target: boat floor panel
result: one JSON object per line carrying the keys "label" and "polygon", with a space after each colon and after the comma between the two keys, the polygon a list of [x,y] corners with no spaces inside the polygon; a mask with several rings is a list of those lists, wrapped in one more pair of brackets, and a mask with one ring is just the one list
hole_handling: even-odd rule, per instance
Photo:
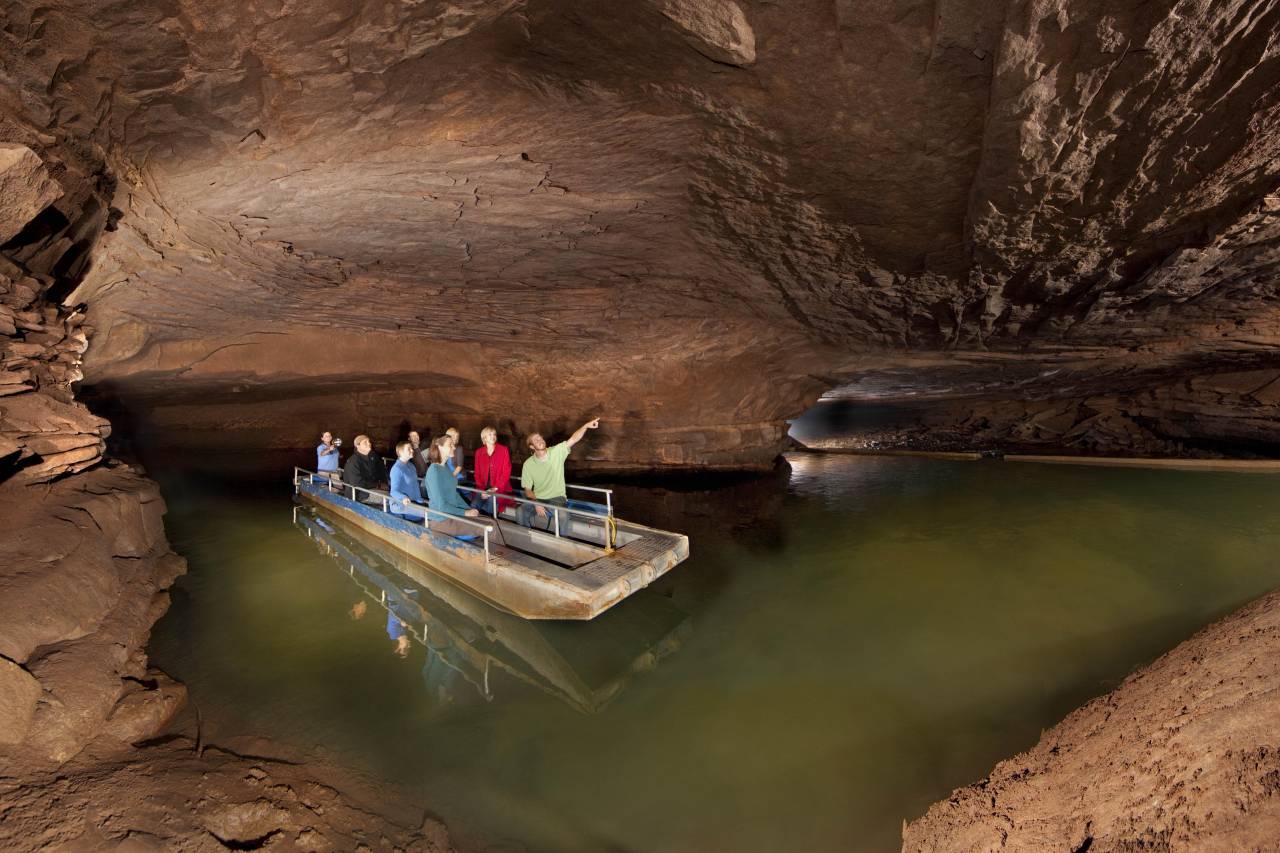
{"label": "boat floor panel", "polygon": [[661,567],[662,557],[673,552],[679,544],[682,537],[650,531],[642,538],[609,555],[604,556],[580,567],[576,570],[577,574],[586,576],[605,584],[622,577],[640,565],[650,561],[657,568]]}

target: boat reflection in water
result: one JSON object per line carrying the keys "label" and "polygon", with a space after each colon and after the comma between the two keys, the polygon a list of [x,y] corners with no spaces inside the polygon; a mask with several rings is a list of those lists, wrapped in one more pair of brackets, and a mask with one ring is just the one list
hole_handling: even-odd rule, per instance
{"label": "boat reflection in water", "polygon": [[294,507],[293,522],[387,615],[389,635],[394,641],[402,633],[425,647],[428,656],[423,672],[429,690],[441,702],[493,701],[504,674],[556,697],[584,713],[595,713],[609,704],[636,674],[650,669],[681,646],[690,631],[690,618],[669,599],[647,589],[590,623],[532,622],[499,609],[454,585],[415,560],[358,529],[343,527],[307,506]]}

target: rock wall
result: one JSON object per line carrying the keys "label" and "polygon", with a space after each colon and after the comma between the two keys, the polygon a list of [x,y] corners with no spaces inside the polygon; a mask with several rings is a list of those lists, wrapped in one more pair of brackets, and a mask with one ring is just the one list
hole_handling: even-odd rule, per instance
{"label": "rock wall", "polygon": [[1275,689],[1280,648],[1280,593],[1272,593],[1193,637],[1128,679],[1114,692],[1088,703],[1043,735],[1036,747],[997,765],[988,778],[959,790],[904,828],[903,851],[945,851],[1050,850],[1083,851],[1184,850],[1269,850],[1280,836],[1280,742],[1274,722],[1280,717],[1280,692]]}
{"label": "rock wall", "polygon": [[[484,346],[462,343],[431,345],[391,334],[295,329],[260,335],[245,335],[210,354],[201,343],[149,344],[130,359],[128,403],[116,419],[147,447],[178,449],[198,447],[202,455],[268,449],[297,450],[299,463],[309,462],[320,433],[327,429],[349,441],[358,433],[369,433],[380,450],[386,450],[412,427],[427,435],[440,435],[447,425],[460,427],[466,448],[476,448],[480,427],[493,424],[518,459],[526,453],[522,437],[535,430],[562,437],[597,415],[603,424],[575,454],[574,464],[598,469],[629,470],[664,467],[769,468],[786,444],[784,412],[815,400],[822,386],[808,375],[761,389],[755,367],[758,358],[781,357],[785,348],[769,342],[754,347],[724,341],[707,347],[715,354],[685,361],[670,353],[660,373],[645,364],[671,343],[653,339],[651,356],[626,355],[625,345],[615,341],[596,348],[567,348],[534,365],[512,353],[490,368]],[[95,386],[91,393],[109,412],[115,388],[110,383]],[[637,362],[635,371],[618,373],[613,363]],[[182,392],[167,391],[180,373]]]}
{"label": "rock wall", "polygon": [[13,239],[26,229],[39,250],[26,253],[0,251],[0,481],[19,470],[24,481],[45,480],[90,468],[101,460],[109,424],[73,401],[72,384],[81,380],[80,360],[87,347],[83,311],[65,312],[45,297],[68,253],[74,254],[67,232],[73,228],[65,216],[49,205],[66,195],[35,152],[21,144],[0,145],[0,230]]}
{"label": "rock wall", "polygon": [[0,625],[0,653],[7,679],[15,688],[0,731],[8,748],[29,750],[53,762],[64,762],[103,734],[126,745],[155,735],[181,706],[185,692],[162,675],[149,670],[144,649],[152,625],[168,607],[166,590],[185,569],[184,561],[168,549],[162,522],[164,504],[155,486],[122,466],[99,468],[43,486],[0,485],[0,505],[13,526],[0,543],[0,587],[6,615]]}
{"label": "rock wall", "polygon": [[168,547],[162,521],[164,505],[156,486],[120,464],[104,464],[103,452],[110,425],[74,400],[71,384],[81,379],[79,365],[86,346],[82,311],[66,311],[50,298],[86,257],[76,246],[101,208],[100,181],[83,179],[93,168],[70,151],[61,160],[49,149],[47,162],[23,144],[0,146],[0,228],[6,242],[0,249],[0,512],[6,531],[0,542],[0,677],[4,682],[0,704],[0,747],[13,755],[63,763],[103,736],[124,745],[155,735],[184,703],[184,689],[148,667],[144,648],[152,625],[168,607],[165,591],[186,566]]}
{"label": "rock wall", "polygon": [[406,849],[445,853],[453,849],[444,826],[398,794],[338,769],[309,763],[310,756],[269,757],[273,744],[254,744],[255,758],[202,742],[199,715],[178,718],[187,700],[186,688],[149,666],[145,649],[152,626],[169,607],[167,589],[186,566],[169,548],[163,528],[164,503],[155,484],[102,454],[110,426],[73,398],[86,341],[82,313],[57,304],[83,271],[95,233],[110,224],[104,202],[112,184],[105,163],[70,145],[7,124],[4,129],[42,149],[0,144],[0,471],[0,751],[1,847],[7,850],[224,850],[288,844],[298,849]]}
{"label": "rock wall", "polygon": [[[1177,382],[1248,369],[1279,369],[1277,190],[1280,186],[1280,7],[1255,0],[1127,2],[1020,0],[1001,2],[671,0],[609,5],[576,0],[436,0],[375,10],[356,0],[227,5],[214,11],[156,0],[128,4],[19,0],[0,11],[0,58],[15,95],[1,106],[0,140],[26,145],[48,165],[52,149],[77,152],[67,171],[98,176],[95,198],[53,244],[36,232],[12,237],[23,252],[58,252],[69,286],[56,297],[85,307],[92,340],[84,369],[100,400],[162,425],[175,444],[223,434],[256,447],[299,446],[299,425],[287,414],[310,394],[396,403],[401,417],[507,417],[519,433],[602,410],[612,439],[598,461],[619,466],[765,464],[785,423],[852,372],[915,365],[921,390],[944,382],[950,363],[989,353],[1032,364],[1071,354],[1094,365],[1091,396],[1128,396],[1135,386],[1105,363],[1136,352]],[[394,416],[371,405],[341,427],[381,430]],[[1178,401],[1207,411],[1192,431],[1213,432],[1216,395]],[[1172,435],[1138,449],[1162,453],[1185,444]],[[18,187],[33,161],[10,152]],[[274,411],[239,404],[256,396],[281,401]],[[1014,386],[988,383],[997,399],[1019,396]]]}
{"label": "rock wall", "polygon": [[826,450],[915,449],[919,450],[1051,453],[1091,456],[1152,456],[1206,458],[1272,458],[1280,454],[1280,421],[1274,416],[1280,371],[1272,369],[1197,376],[1122,394],[1113,393],[1049,399],[1002,396],[929,399],[884,399],[858,404],[866,415],[842,433],[801,440],[808,447]]}

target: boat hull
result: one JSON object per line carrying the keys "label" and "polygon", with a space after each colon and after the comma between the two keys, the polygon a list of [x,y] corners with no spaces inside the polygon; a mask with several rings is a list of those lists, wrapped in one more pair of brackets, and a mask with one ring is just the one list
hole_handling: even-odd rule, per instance
{"label": "boat hull", "polygon": [[688,537],[619,521],[617,529],[629,533],[630,544],[570,570],[548,564],[533,566],[521,561],[521,555],[493,545],[488,560],[483,547],[463,541],[418,522],[400,518],[332,491],[327,482],[300,477],[294,481],[298,498],[342,522],[378,538],[493,605],[527,619],[590,620],[664,574],[688,556]]}

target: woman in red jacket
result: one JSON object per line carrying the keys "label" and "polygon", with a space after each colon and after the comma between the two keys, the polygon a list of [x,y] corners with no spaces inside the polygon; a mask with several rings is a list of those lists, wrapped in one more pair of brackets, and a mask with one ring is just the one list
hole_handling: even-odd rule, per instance
{"label": "woman in red jacket", "polygon": [[[496,431],[491,427],[484,427],[480,435],[483,446],[476,451],[474,466],[476,488],[483,490],[483,494],[475,492],[471,504],[490,516],[493,512],[492,501],[494,492],[509,494],[513,491],[510,480],[511,470],[511,462],[508,448],[497,444]],[[507,508],[514,505],[513,501],[499,499],[497,511],[500,513]]]}

